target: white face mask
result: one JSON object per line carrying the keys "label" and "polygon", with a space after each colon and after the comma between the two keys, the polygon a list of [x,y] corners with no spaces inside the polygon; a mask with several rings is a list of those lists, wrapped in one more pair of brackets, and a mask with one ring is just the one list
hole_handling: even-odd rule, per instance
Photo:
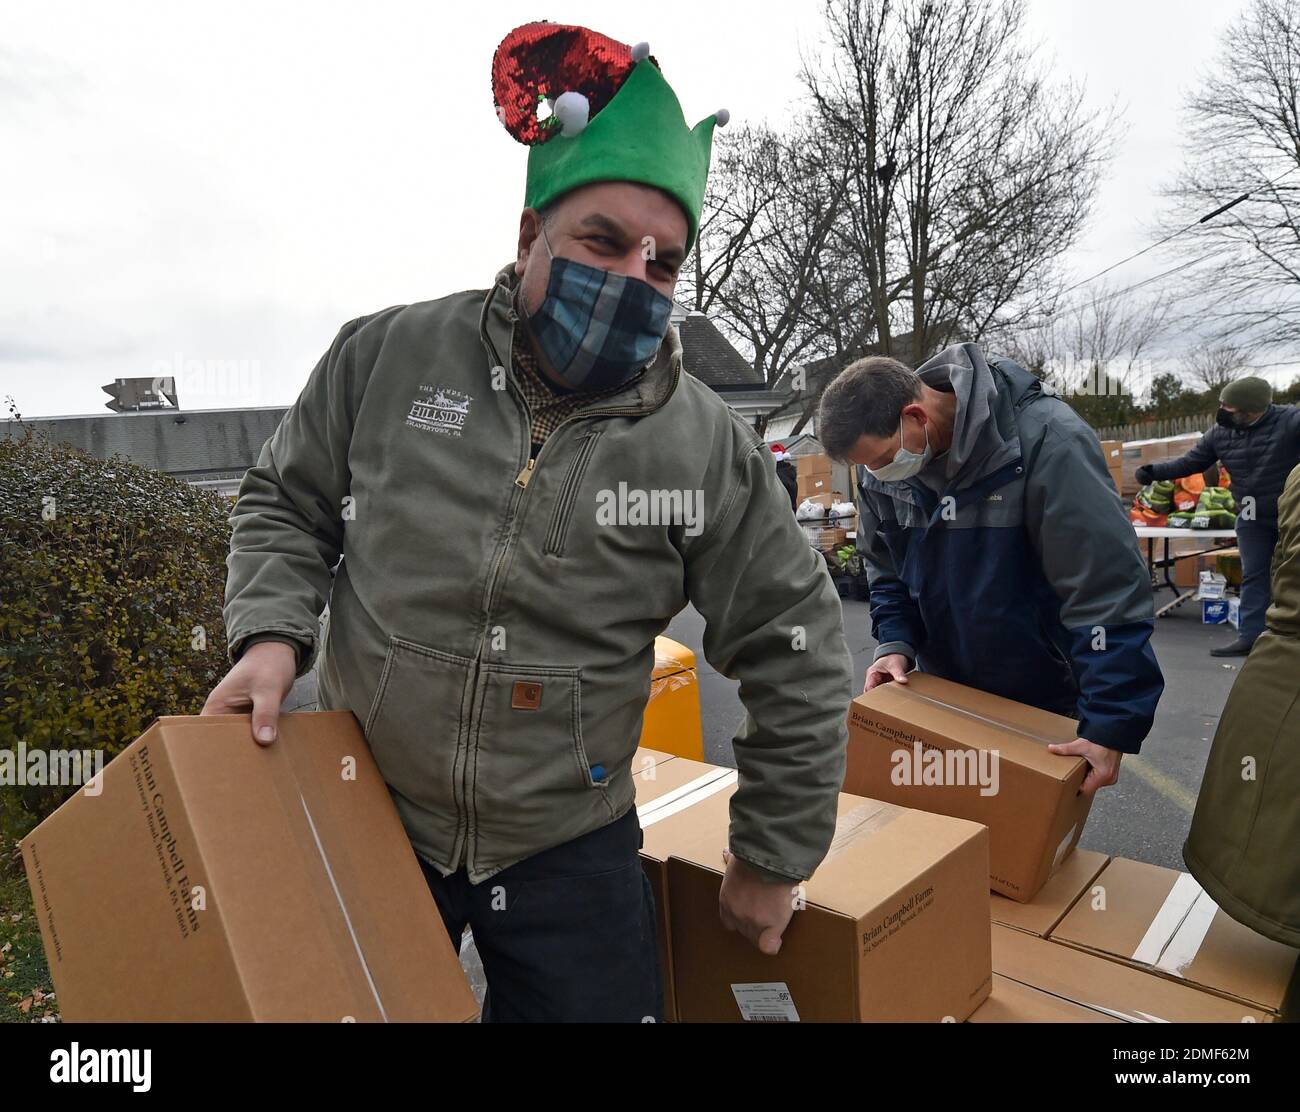
{"label": "white face mask", "polygon": [[929,462],[933,455],[932,448],[928,439],[928,425],[922,425],[926,441],[924,450],[920,453],[913,452],[903,447],[900,420],[900,447],[891,462],[878,469],[867,468],[868,473],[878,481],[889,482],[903,481],[914,476]]}

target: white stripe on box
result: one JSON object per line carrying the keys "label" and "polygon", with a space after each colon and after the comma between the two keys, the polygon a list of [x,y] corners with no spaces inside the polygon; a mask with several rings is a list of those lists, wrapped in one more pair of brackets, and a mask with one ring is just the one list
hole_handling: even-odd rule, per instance
{"label": "white stripe on box", "polygon": [[1202,890],[1199,884],[1189,874],[1180,873],[1160,909],[1155,916],[1138,946],[1131,956],[1131,960],[1146,965],[1155,966],[1160,960],[1166,946],[1191,910]]}
{"label": "white stripe on box", "polygon": [[643,829],[675,814],[737,783],[739,774],[733,769],[717,768],[710,771],[638,809],[638,818]]}

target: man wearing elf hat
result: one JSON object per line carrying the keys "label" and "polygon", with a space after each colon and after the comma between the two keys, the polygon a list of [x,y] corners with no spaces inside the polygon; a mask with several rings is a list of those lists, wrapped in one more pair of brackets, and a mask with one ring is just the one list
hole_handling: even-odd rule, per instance
{"label": "man wearing elf hat", "polygon": [[739,782],[730,803],[730,849],[719,903],[722,923],[773,954],[792,915],[792,886],[811,875],[830,846],[843,774],[851,669],[836,594],[823,563],[803,539],[765,443],[711,391],[683,371],[679,336],[669,322],[676,277],[697,236],[716,114],[689,128],[653,57],[582,28],[542,23],[516,28],[495,52],[492,77],[499,120],[530,149],[516,257],[490,287],[361,317],[345,325],[242,484],[234,515],[225,616],[233,668],[209,698],[205,712],[251,709],[254,737],[273,742],[279,702],[316,658],[318,617],[328,600],[330,624],[317,671],[322,705],[357,714],[455,944],[470,925],[486,969],[489,1019],[643,1020],[661,1014],[653,900],[639,862],[635,780],[654,771],[632,764],[649,689],[655,638],[689,602],[705,617],[704,652],[713,668],[738,680],[747,715],[734,740]]}
{"label": "man wearing elf hat", "polygon": [[1300,408],[1274,404],[1272,385],[1263,377],[1247,376],[1226,384],[1220,393],[1216,422],[1183,457],[1140,466],[1135,473],[1138,482],[1144,484],[1198,474],[1220,461],[1229,473],[1237,509],[1236,532],[1242,568],[1239,632],[1236,640],[1210,650],[1211,657],[1247,656],[1265,626],[1265,616],[1271,601],[1270,569],[1278,536],[1278,500],[1290,471],[1300,463]]}

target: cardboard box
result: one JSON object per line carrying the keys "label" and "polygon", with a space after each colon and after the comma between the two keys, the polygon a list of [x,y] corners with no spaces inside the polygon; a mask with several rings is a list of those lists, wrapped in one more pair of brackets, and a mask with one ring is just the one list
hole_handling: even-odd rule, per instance
{"label": "cardboard box", "polygon": [[1227,583],[1226,578],[1211,570],[1201,570],[1198,574],[1197,598],[1201,600],[1220,600],[1227,598]]}
{"label": "cardboard box", "polygon": [[645,765],[635,762],[638,817],[643,830],[642,865],[653,891],[656,908],[657,943],[664,989],[664,1018],[671,1023],[677,1019],[669,911],[667,859],[677,846],[689,844],[716,826],[725,833],[729,825],[729,806],[737,781],[737,771],[679,757],[670,765]]}
{"label": "cardboard box", "polygon": [[1123,1023],[1122,1018],[1064,999],[994,972],[991,995],[969,1019],[968,1023]]}
{"label": "cardboard box", "polygon": [[1122,447],[1120,470],[1122,486],[1120,491],[1126,496],[1131,496],[1141,489],[1142,485],[1136,481],[1136,470],[1140,465],[1168,459],[1168,443],[1160,438],[1125,442]]}
{"label": "cardboard box", "polygon": [[1226,624],[1229,616],[1229,604],[1227,599],[1219,600],[1202,600],[1202,624]]}
{"label": "cardboard box", "polygon": [[976,824],[841,794],[837,827],[829,852],[814,876],[791,894],[803,904],[796,910],[777,956],[766,956],[740,934],[723,929],[716,912],[728,831],[719,828],[669,858],[668,870],[677,1007],[683,1022],[796,1021],[962,1021],[988,996],[991,980],[988,919],[985,915],[988,832]]}
{"label": "cardboard box", "polygon": [[1047,936],[1079,899],[1089,892],[1096,878],[1109,860],[1107,855],[1093,851],[1077,848],[1065,858],[1032,900],[1022,904],[994,892],[990,892],[990,912],[992,922],[1024,931],[1042,937]]}
{"label": "cardboard box", "polygon": [[992,928],[992,952],[994,973],[1129,1023],[1172,1022],[1272,1022],[1276,1018],[1269,1012],[1240,1004],[1184,984],[1160,978],[1142,970],[1023,932],[994,924]]}
{"label": "cardboard box", "polygon": [[833,471],[834,465],[829,456],[822,454],[810,454],[797,457],[796,462],[796,470],[797,478],[802,479],[806,477],[823,476],[829,478]]}
{"label": "cardboard box", "polygon": [[475,999],[379,771],[351,712],[282,714],[277,743],[263,748],[251,741],[248,715],[162,717],[104,768],[100,795],[78,792],[22,841],[22,850],[62,1015],[70,1021],[470,1021],[478,1015]]}
{"label": "cardboard box", "polygon": [[1102,453],[1113,483],[1118,491],[1122,491],[1123,481],[1123,442],[1112,440],[1102,440],[1101,445]]}
{"label": "cardboard box", "polygon": [[797,479],[797,495],[799,501],[823,495],[833,495],[835,501],[844,501],[844,495],[835,486],[831,475],[816,475]]}
{"label": "cardboard box", "polygon": [[677,759],[675,754],[665,752],[642,746],[636,750],[633,759],[631,769],[637,779],[638,787],[642,782],[657,783],[658,775],[658,766],[669,761]]}
{"label": "cardboard box", "polygon": [[1194,539],[1177,539],[1170,542],[1170,553],[1198,552],[1203,554],[1178,560],[1173,566],[1172,574],[1175,585],[1184,590],[1193,590],[1199,586],[1201,573],[1215,570],[1216,554],[1204,552],[1207,542]]}
{"label": "cardboard box", "polygon": [[1263,937],[1224,913],[1189,874],[1120,858],[1113,858],[1095,881],[1098,897],[1079,901],[1049,935],[1053,942],[1079,948],[1273,1013],[1280,1009],[1300,951]]}
{"label": "cardboard box", "polygon": [[1240,599],[1237,597],[1231,597],[1227,599],[1228,604],[1227,623],[1234,629],[1240,629]]}
{"label": "cardboard box", "polygon": [[1053,871],[1079,841],[1092,800],[1078,792],[1088,767],[1084,759],[1048,753],[1048,743],[1072,741],[1078,725],[1070,719],[915,671],[906,685],[886,683],[854,699],[850,706],[848,760],[843,790],[907,806],[978,822],[990,828],[990,888],[1021,903],[1033,898]]}

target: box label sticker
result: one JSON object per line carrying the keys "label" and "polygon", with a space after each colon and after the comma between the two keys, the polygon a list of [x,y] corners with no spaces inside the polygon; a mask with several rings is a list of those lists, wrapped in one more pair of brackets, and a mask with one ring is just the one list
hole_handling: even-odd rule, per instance
{"label": "box label sticker", "polygon": [[1049,875],[1059,867],[1067,852],[1072,845],[1077,832],[1083,820],[1079,820],[1067,833],[1059,845],[1055,853]]}
{"label": "box label sticker", "polygon": [[799,1022],[799,1017],[786,982],[761,982],[755,983],[732,984],[731,988],[744,1021],[769,1022]]}

